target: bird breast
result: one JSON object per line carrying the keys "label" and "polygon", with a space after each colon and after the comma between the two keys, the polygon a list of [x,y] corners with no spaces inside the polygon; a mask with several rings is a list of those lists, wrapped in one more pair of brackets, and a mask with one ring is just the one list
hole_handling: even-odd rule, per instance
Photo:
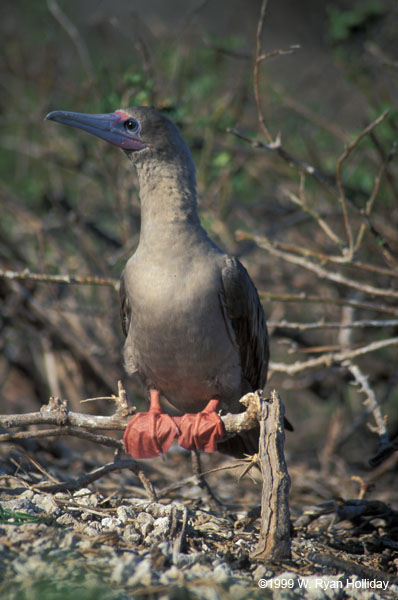
{"label": "bird breast", "polygon": [[153,256],[148,269],[148,257],[143,261],[138,251],[130,260],[126,269],[127,291],[131,308],[131,324],[125,347],[125,361],[128,372],[136,371],[147,386],[159,389],[175,407],[183,411],[196,412],[205,406],[210,398],[217,396],[227,403],[240,395],[241,376],[238,352],[231,328],[227,326],[222,306],[221,272],[215,252],[211,247],[199,256],[189,253],[173,252],[166,257],[163,253]]}

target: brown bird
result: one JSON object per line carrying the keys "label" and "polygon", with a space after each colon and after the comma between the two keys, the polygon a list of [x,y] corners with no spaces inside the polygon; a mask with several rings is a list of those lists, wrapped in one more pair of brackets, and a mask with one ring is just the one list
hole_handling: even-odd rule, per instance
{"label": "brown bird", "polygon": [[[190,152],[178,129],[166,116],[149,107],[135,107],[108,114],[95,115],[60,111],[51,112],[46,118],[87,131],[123,149],[136,168],[139,180],[141,207],[141,227],[139,245],[124,269],[120,285],[122,326],[126,337],[124,352],[125,366],[128,374],[137,374],[149,392],[150,412],[135,415],[127,426],[124,438],[127,451],[137,458],[149,458],[166,452],[176,436],[181,447],[211,452],[218,450],[236,456],[256,452],[258,447],[258,430],[227,437],[218,413],[243,411],[239,399],[246,393],[263,387],[266,381],[269,355],[267,328],[263,310],[256,290],[246,270],[239,261],[219,249],[201,226],[197,211],[195,169]],[[165,397],[181,416],[172,417],[162,412],[160,397]]]}

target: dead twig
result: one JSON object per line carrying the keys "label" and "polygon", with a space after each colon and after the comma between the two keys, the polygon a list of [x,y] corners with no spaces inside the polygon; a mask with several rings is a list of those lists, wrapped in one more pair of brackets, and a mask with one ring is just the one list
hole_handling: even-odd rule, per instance
{"label": "dead twig", "polygon": [[[138,476],[146,491],[148,498],[152,501],[156,501],[156,493],[151,483],[147,478],[137,463],[131,458],[129,459],[117,459],[112,462],[102,466],[87,474],[75,479],[59,483],[43,484],[31,486],[34,491],[38,491],[46,493],[54,493],[68,491],[76,491],[87,486],[95,481],[112,472],[128,469]],[[0,488],[0,491],[5,491],[11,495],[18,495],[27,489],[25,488]]]}
{"label": "dead twig", "polygon": [[256,38],[256,51],[253,74],[253,82],[255,99],[259,123],[269,143],[272,144],[273,140],[272,136],[265,124],[265,120],[261,108],[259,88],[259,66],[261,61],[260,59],[262,43],[261,42],[268,0],[262,0],[259,19],[257,27]]}
{"label": "dead twig", "polygon": [[398,327],[398,320],[388,320],[384,321],[380,320],[369,320],[353,321],[348,323],[334,322],[327,322],[322,319],[316,322],[310,323],[299,323],[289,322],[283,319],[279,321],[268,320],[267,323],[269,327],[273,327],[291,329],[302,331],[306,331],[316,329],[361,329],[371,327]]}
{"label": "dead twig", "polygon": [[[136,412],[135,407],[128,407],[124,388],[120,389],[121,383],[119,381],[119,395],[112,398],[119,403],[116,413],[110,416],[92,415],[74,412],[67,409],[67,401],[56,398],[50,398],[48,405],[44,405],[40,412],[4,415],[0,415],[0,427],[9,428],[33,425],[56,425],[59,429],[46,430],[46,434],[40,432],[21,432],[13,434],[0,434],[0,441],[10,441],[16,439],[25,439],[29,437],[45,437],[45,435],[75,435],[78,430],[105,430],[124,431],[130,417]],[[254,393],[248,393],[241,400],[242,404],[248,407],[246,411],[236,414],[229,413],[221,416],[226,433],[237,433],[252,429],[257,426],[257,418],[252,408],[248,403]],[[112,440],[111,444],[105,444],[116,446],[117,440]],[[86,438],[96,442],[94,437]]]}
{"label": "dead twig", "polygon": [[271,292],[267,292],[260,290],[259,292],[260,298],[268,301],[287,302],[305,302],[312,303],[329,304],[341,306],[351,306],[351,307],[396,315],[398,314],[398,309],[392,306],[388,306],[377,303],[334,297],[327,297],[312,295],[302,292],[298,294],[279,294]]}
{"label": "dead twig", "polygon": [[256,47],[253,74],[253,86],[258,118],[261,127],[268,141],[272,145],[280,145],[279,139],[273,140],[272,136],[265,123],[265,119],[261,108],[261,104],[259,86],[259,67],[261,63],[273,57],[287,54],[291,54],[301,46],[297,45],[293,45],[286,49],[275,49],[267,53],[262,53],[262,37],[268,0],[263,0],[260,11],[260,15],[257,26],[256,37]]}
{"label": "dead twig", "polygon": [[[31,425],[54,425],[60,427],[72,427],[93,430],[103,429],[108,430],[116,430],[120,431],[125,429],[129,418],[135,411],[134,407],[127,410],[117,411],[113,416],[97,416],[74,412],[67,410],[67,403],[57,398],[50,398],[49,404],[42,407],[41,412],[9,415],[0,415],[0,426],[7,428],[16,427],[21,427]],[[31,432],[31,438],[36,436]]]}
{"label": "dead twig", "polygon": [[354,377],[355,383],[360,388],[360,392],[364,394],[366,398],[364,401],[364,405],[372,412],[377,426],[369,426],[372,432],[377,433],[379,436],[381,441],[388,442],[388,437],[385,420],[382,414],[380,405],[374,391],[369,384],[368,377],[363,374],[359,367],[349,360],[342,363],[342,364],[351,374]]}
{"label": "dead twig", "polygon": [[361,140],[366,136],[378,125],[385,119],[388,113],[388,110],[386,110],[360,133],[354,141],[347,145],[342,155],[337,159],[336,174],[336,180],[339,193],[339,201],[342,209],[348,245],[348,248],[344,255],[350,260],[352,259],[354,252],[354,245],[351,226],[349,220],[347,209],[347,205],[344,188],[342,183],[341,170],[343,162],[349,157],[351,153],[358,145]]}
{"label": "dead twig", "polygon": [[258,236],[249,234],[241,231],[237,231],[236,235],[238,239],[249,239],[257,243],[258,246],[266,250],[271,254],[291,263],[295,264],[315,273],[321,279],[326,279],[351,288],[359,290],[366,294],[391,298],[398,298],[398,292],[390,288],[385,288],[373,286],[347,277],[338,272],[330,271],[319,265],[302,257],[283,250],[279,250],[274,243],[264,236]]}
{"label": "dead twig", "polygon": [[317,368],[324,365],[329,366],[333,364],[341,364],[345,361],[372,352],[385,348],[389,346],[398,345],[398,337],[377,341],[361,347],[357,349],[340,352],[334,352],[326,353],[318,357],[304,361],[297,361],[291,364],[279,363],[270,362],[270,370],[277,372],[281,372],[293,375],[311,368]]}
{"label": "dead twig", "polygon": [[82,276],[66,274],[55,275],[40,273],[32,273],[29,269],[25,269],[22,271],[15,271],[0,269],[0,278],[11,280],[24,280],[35,281],[45,283],[68,284],[88,285],[109,286],[117,290],[119,286],[119,280],[110,278],[106,278],[95,276]]}
{"label": "dead twig", "polygon": [[[375,179],[373,189],[364,209],[362,211],[365,217],[369,219],[373,206],[378,194],[380,187],[380,185],[383,175],[387,172],[389,164],[397,151],[397,143],[395,142],[392,149],[388,155],[383,162]],[[359,250],[361,245],[366,228],[366,224],[362,223],[358,232],[355,244],[355,251]],[[389,255],[385,258],[389,259]]]}
{"label": "dead twig", "polygon": [[272,390],[270,402],[260,398],[259,416],[260,424],[259,460],[263,481],[261,503],[261,526],[258,544],[251,557],[257,560],[272,560],[287,559],[291,557],[290,525],[290,515],[288,497],[290,486],[290,480],[284,456],[284,408],[277,392]]}
{"label": "dead twig", "polygon": [[340,248],[344,247],[344,243],[342,239],[333,231],[328,223],[314,210],[307,205],[303,191],[301,191],[301,188],[304,177],[304,173],[301,173],[300,182],[300,195],[295,194],[287,189],[283,191],[291,201],[295,204],[299,206],[304,212],[310,216],[317,222],[319,226],[330,239]]}
{"label": "dead twig", "polygon": [[[272,243],[274,247],[283,251],[317,259],[318,260],[324,262],[329,262],[340,265],[367,271],[398,278],[398,270],[394,268],[388,268],[382,267],[368,263],[363,263],[354,259],[350,256],[346,255],[342,256],[329,255],[312,250],[306,247],[302,247],[277,241],[273,241]],[[316,220],[318,219],[317,213],[313,213]],[[339,245],[344,244],[339,241]]]}
{"label": "dead twig", "polygon": [[301,172],[308,174],[321,183],[334,190],[333,184],[310,164],[295,157],[284,149],[280,144],[280,139],[268,144],[254,139],[241,133],[241,132],[234,128],[227,128],[226,132],[231,134],[249,143],[254,148],[262,148],[272,152],[276,152],[280,158],[281,158],[290,165],[296,168]]}
{"label": "dead twig", "polygon": [[[243,134],[235,128],[227,128],[226,131],[247,142],[254,148],[262,148],[272,152],[276,152],[278,156],[290,165],[298,169],[302,173],[308,174],[320,183],[326,186],[340,197],[338,185],[336,186],[318,170],[313,166],[302,160],[297,158],[288,152],[282,147],[279,139],[271,143],[265,143]],[[397,264],[397,260],[392,249],[386,239],[370,220],[363,210],[357,207],[344,195],[344,205],[346,211],[346,204],[349,204],[353,211],[357,213],[362,219],[364,224],[368,230],[375,238],[383,253],[385,259],[389,265],[395,268]],[[343,251],[345,246],[329,227],[327,235],[332,238]],[[353,259],[353,253],[345,251],[343,254],[346,261]],[[304,210],[314,218],[316,217],[308,211],[309,209]]]}
{"label": "dead twig", "polygon": [[200,454],[196,449],[191,452],[191,460],[195,483],[199,486],[208,497],[210,506],[212,507],[212,509],[218,510],[223,507],[223,504],[213,491],[210,485],[206,479],[203,472],[201,463]]}
{"label": "dead twig", "polygon": [[123,442],[103,435],[94,434],[85,430],[67,426],[42,430],[38,431],[25,431],[13,433],[0,434],[0,443],[5,442],[14,442],[20,440],[32,438],[43,438],[69,436],[77,437],[83,439],[122,451],[124,448]]}
{"label": "dead twig", "polygon": [[86,46],[78,30],[74,24],[61,9],[56,1],[57,0],[47,0],[47,5],[49,10],[53,16],[59,23],[71,39],[77,50],[84,68],[91,81],[94,80],[92,63]]}

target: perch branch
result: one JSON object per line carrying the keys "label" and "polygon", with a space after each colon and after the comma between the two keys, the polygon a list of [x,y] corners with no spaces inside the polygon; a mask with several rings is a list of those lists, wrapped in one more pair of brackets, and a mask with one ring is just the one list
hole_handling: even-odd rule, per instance
{"label": "perch branch", "polygon": [[[119,448],[119,442],[110,437],[95,435],[84,431],[85,429],[92,430],[103,430],[124,431],[131,415],[135,413],[135,407],[129,408],[123,403],[113,416],[89,415],[67,410],[67,401],[56,398],[50,398],[49,404],[42,407],[40,412],[20,414],[0,415],[0,427],[9,428],[33,425],[54,425],[56,428],[35,432],[24,432],[0,434],[0,442],[37,437],[69,435],[83,437],[92,441]],[[248,408],[244,412],[237,414],[229,413],[221,416],[226,433],[240,432],[252,429],[257,426],[257,417],[250,404],[253,393],[248,393],[240,401]],[[119,402],[120,394],[124,392],[119,390],[119,396],[113,396]]]}
{"label": "perch branch", "polygon": [[124,449],[123,442],[107,436],[95,434],[75,427],[64,426],[32,432],[33,431],[21,431],[13,433],[0,434],[0,443],[14,441],[31,438],[59,437],[64,436],[73,436],[106,446],[114,448],[120,451]]}
{"label": "perch branch", "polygon": [[97,416],[69,411],[66,408],[66,402],[58,399],[51,398],[49,404],[44,406],[40,412],[10,415],[0,415],[0,426],[7,428],[31,425],[54,425],[60,427],[70,427],[83,428],[91,430],[103,429],[106,430],[123,430],[127,424],[127,417],[131,416],[136,410],[133,408],[121,413],[117,412],[111,416]]}

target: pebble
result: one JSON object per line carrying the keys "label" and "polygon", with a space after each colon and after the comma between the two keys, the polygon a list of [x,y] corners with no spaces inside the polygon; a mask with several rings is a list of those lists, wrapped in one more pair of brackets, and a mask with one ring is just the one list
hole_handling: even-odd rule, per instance
{"label": "pebble", "polygon": [[125,506],[119,506],[116,511],[117,517],[120,521],[121,524],[124,525],[126,524],[129,518],[129,514]]}
{"label": "pebble", "polygon": [[213,578],[217,583],[222,584],[226,583],[230,578],[232,574],[230,567],[225,563],[220,563],[222,564],[217,565],[214,570],[213,573]]}
{"label": "pebble", "polygon": [[68,513],[64,513],[59,517],[57,518],[56,523],[61,526],[66,526],[64,527],[71,526],[69,527],[77,526],[78,522],[73,516]]}
{"label": "pebble", "polygon": [[97,495],[93,493],[90,489],[86,488],[82,488],[73,494],[73,498],[77,500],[79,505],[84,506],[90,507],[94,508],[98,506],[98,499]]}
{"label": "pebble", "polygon": [[234,599],[235,600],[249,600],[249,598],[253,598],[253,595],[247,590],[247,586],[244,586],[240,584],[234,584],[229,587],[228,593],[229,597]]}
{"label": "pebble", "polygon": [[32,504],[41,509],[48,515],[55,516],[61,514],[61,510],[60,508],[52,496],[48,494],[44,495],[39,494],[35,494],[31,500]]}
{"label": "pebble", "polygon": [[128,526],[124,528],[122,536],[124,540],[128,543],[132,545],[138,544],[141,540],[142,536],[136,530],[133,526]]}
{"label": "pebble", "polygon": [[138,585],[147,586],[151,584],[152,574],[152,567],[150,559],[143,559],[137,565],[134,573],[128,578],[126,582],[127,586],[133,588]]}
{"label": "pebble", "polygon": [[140,512],[134,522],[134,524],[136,529],[145,537],[149,534],[152,529],[153,529],[154,519],[151,515],[145,512]]}
{"label": "pebble", "polygon": [[104,517],[101,521],[101,525],[103,529],[108,530],[114,530],[118,528],[123,524],[121,520],[119,518],[115,517]]}

